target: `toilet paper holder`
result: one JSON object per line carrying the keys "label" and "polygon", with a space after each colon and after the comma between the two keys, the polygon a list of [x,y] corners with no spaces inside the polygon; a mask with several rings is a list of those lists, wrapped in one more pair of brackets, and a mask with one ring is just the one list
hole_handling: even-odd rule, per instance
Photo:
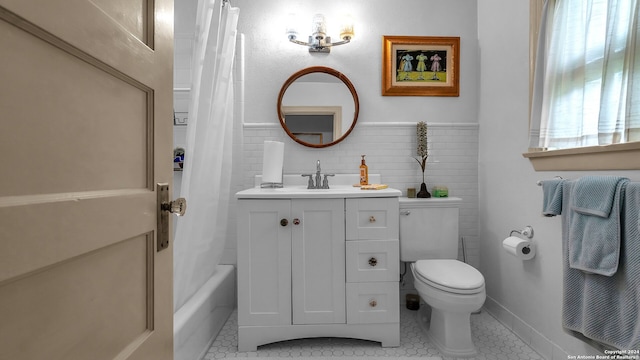
{"label": "toilet paper holder", "polygon": [[522,235],[525,236],[530,239],[533,238],[534,234],[534,231],[532,227],[528,225],[524,229],[520,230],[511,230],[509,237],[510,236],[514,233],[514,232]]}

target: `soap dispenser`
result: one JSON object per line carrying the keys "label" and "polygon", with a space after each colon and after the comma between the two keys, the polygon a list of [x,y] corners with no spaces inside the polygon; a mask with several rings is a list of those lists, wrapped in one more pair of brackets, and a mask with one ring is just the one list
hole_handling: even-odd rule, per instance
{"label": "soap dispenser", "polygon": [[365,155],[361,155],[362,157],[360,168],[360,185],[368,185],[368,167],[365,162]]}

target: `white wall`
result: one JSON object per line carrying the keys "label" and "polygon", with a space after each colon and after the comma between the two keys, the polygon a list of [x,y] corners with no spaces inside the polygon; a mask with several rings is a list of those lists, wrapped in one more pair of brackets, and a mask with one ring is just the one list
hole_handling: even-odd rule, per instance
{"label": "white wall", "polygon": [[[343,1],[329,0],[321,3],[284,0],[263,1],[241,0],[232,0],[232,4],[241,8],[239,30],[247,35],[246,62],[246,100],[248,104],[245,114],[245,122],[277,122],[276,103],[278,94],[283,83],[292,73],[303,68],[316,65],[332,67],[347,75],[358,91],[361,103],[360,122],[416,122],[422,120],[429,122],[459,123],[476,122],[478,76],[477,64],[476,2],[467,0],[430,1],[420,0],[404,0],[396,4],[378,0]],[[382,35],[461,36],[461,96],[453,98],[421,97],[381,97],[381,91]],[[309,54],[305,48],[288,42],[285,33],[286,16],[292,12],[307,20],[309,30],[313,15],[318,12],[324,13],[328,22],[338,21],[342,11],[351,13],[354,18],[356,35],[352,43],[334,48],[330,54]],[[301,29],[300,39],[306,37],[305,29]]]}
{"label": "white wall", "polygon": [[[575,178],[585,174],[580,172],[535,172],[529,161],[520,155],[527,150],[528,108],[528,51],[529,1],[478,0],[478,29],[480,49],[479,134],[479,162],[480,268],[487,280],[488,305],[521,336],[527,339],[547,358],[566,359],[566,355],[598,354],[594,350],[563,332],[561,325],[562,277],[561,242],[561,219],[541,217],[542,197],[541,189],[535,181],[561,176],[565,178]],[[534,240],[538,246],[537,255],[532,261],[522,262],[501,250],[501,242],[512,229],[520,229],[530,224],[535,230]],[[640,171],[598,172],[602,174],[622,174],[636,180],[640,179]],[[543,337],[554,342],[555,346],[547,343]]]}

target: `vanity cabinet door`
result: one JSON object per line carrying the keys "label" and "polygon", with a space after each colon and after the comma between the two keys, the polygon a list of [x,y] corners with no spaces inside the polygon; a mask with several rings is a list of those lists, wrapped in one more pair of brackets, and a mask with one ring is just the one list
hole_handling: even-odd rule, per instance
{"label": "vanity cabinet door", "polygon": [[345,289],[345,234],[344,199],[293,199],[291,214],[292,220],[292,272],[293,324],[344,324],[346,320]]}
{"label": "vanity cabinet door", "polygon": [[238,325],[291,325],[291,231],[292,227],[290,214],[291,208],[291,200],[238,200],[238,242],[237,246],[238,254]]}

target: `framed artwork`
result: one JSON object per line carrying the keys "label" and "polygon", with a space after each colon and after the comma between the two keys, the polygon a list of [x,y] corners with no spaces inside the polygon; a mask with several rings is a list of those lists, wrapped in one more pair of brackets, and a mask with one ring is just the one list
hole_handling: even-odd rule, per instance
{"label": "framed artwork", "polygon": [[459,96],[460,37],[398,36],[383,36],[382,87],[382,96]]}

